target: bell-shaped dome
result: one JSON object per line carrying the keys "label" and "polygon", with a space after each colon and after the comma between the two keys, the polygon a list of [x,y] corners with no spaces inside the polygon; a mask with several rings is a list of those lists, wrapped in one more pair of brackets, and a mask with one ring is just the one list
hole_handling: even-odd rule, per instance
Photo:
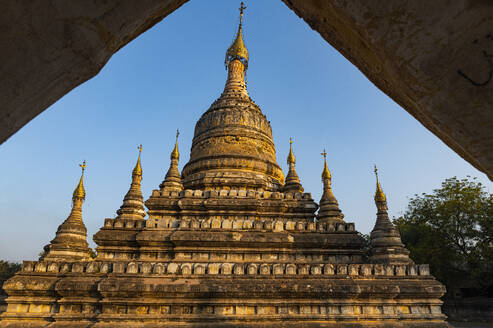
{"label": "bell-shaped dome", "polygon": [[[276,160],[275,146],[272,137],[272,130],[269,122],[259,108],[250,98],[247,91],[244,76],[248,54],[241,38],[241,24],[239,30],[240,43],[238,37],[228,50],[227,54],[228,76],[223,93],[202,116],[196,124],[190,159],[182,171],[184,189],[238,189],[280,191],[284,180],[284,175]],[[234,56],[229,52],[239,50],[247,54],[240,56],[238,52]]]}

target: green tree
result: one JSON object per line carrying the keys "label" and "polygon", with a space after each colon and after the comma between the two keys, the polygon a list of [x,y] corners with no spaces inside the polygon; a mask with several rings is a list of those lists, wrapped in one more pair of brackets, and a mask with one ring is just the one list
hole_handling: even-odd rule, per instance
{"label": "green tree", "polygon": [[411,258],[418,263],[429,263],[433,274],[446,285],[449,290],[455,287],[471,288],[480,291],[485,291],[493,286],[493,194],[489,194],[481,183],[469,178],[460,180],[455,177],[444,180],[440,189],[434,190],[432,194],[415,195],[410,201],[404,215],[393,221],[400,231],[403,242],[410,251]]}
{"label": "green tree", "polygon": [[0,260],[0,282],[6,280],[12,276],[18,271],[21,269],[21,264],[17,263],[14,263],[6,261]]}

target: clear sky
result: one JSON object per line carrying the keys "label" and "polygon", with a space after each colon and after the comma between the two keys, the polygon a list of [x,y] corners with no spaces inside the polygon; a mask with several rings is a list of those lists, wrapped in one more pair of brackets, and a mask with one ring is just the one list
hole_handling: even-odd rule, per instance
{"label": "clear sky", "polygon": [[[97,76],[70,92],[0,146],[0,259],[16,261],[35,259],[44,246],[54,237],[57,228],[69,214],[72,194],[80,175],[79,163],[85,159],[87,163],[85,186],[87,194],[82,216],[88,229],[88,240],[93,248],[92,236],[103,224],[105,217],[113,217],[130,185],[131,171],[136,162],[138,145],[142,143],[143,191],[145,200],[157,188],[167,171],[176,129],[180,129],[180,170],[188,159],[195,123],[222,91],[226,77],[224,62],[225,51],[233,39],[237,27],[239,0],[193,1],[186,4],[115,54]],[[333,179],[333,191],[348,222],[355,222],[359,231],[369,233],[375,220],[373,163],[378,164],[383,191],[387,194],[391,216],[398,216],[404,211],[410,196],[438,188],[445,178],[475,176],[492,192],[493,186],[487,177],[461,158],[368,80],[365,76],[280,1],[251,0],[246,2],[244,38],[249,51],[248,89],[251,96],[271,121],[279,164],[287,174],[286,160],[291,136],[294,140],[294,150],[297,160],[297,171],[305,188],[318,201],[321,195],[322,150],[326,148]]]}

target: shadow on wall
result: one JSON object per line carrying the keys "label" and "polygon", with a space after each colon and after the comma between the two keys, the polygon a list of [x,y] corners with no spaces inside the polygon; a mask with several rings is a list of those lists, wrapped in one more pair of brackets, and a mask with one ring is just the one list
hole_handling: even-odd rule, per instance
{"label": "shadow on wall", "polygon": [[448,320],[456,327],[473,327],[477,328],[484,327],[493,327],[493,297],[488,297],[480,296],[482,297],[451,298],[446,295],[444,299],[444,303],[441,310],[448,316]]}

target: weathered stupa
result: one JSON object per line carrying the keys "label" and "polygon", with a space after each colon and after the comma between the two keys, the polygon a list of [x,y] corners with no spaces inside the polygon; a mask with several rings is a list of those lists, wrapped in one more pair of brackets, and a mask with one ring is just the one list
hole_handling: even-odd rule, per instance
{"label": "weathered stupa", "polygon": [[427,265],[417,265],[410,260],[397,231],[388,218],[385,195],[377,179],[375,202],[378,210],[375,227],[371,233],[370,250],[367,257],[364,241],[353,224],[346,222],[333,191],[325,153],[322,173],[323,195],[318,205],[304,189],[295,168],[295,157],[291,146],[287,160],[289,167],[286,179],[277,161],[270,123],[248,94],[244,78],[250,57],[242,39],[243,4],[236,38],[226,53],[227,81],[223,92],[197,122],[189,161],[179,173],[178,136],[171,154],[171,163],[163,181],[146,202],[147,219],[140,185],[143,173],[140,156],[132,173],[131,185],[115,218],[108,218],[93,238],[97,245],[97,257],[92,256],[87,244],[82,209],[85,193],[82,177],[73,195],[73,208],[69,217],[59,228],[55,237],[39,261],[25,261],[21,271],[3,284],[7,294],[6,309],[1,315],[0,327],[123,327],[446,327],[440,299],[446,289],[431,276]]}

